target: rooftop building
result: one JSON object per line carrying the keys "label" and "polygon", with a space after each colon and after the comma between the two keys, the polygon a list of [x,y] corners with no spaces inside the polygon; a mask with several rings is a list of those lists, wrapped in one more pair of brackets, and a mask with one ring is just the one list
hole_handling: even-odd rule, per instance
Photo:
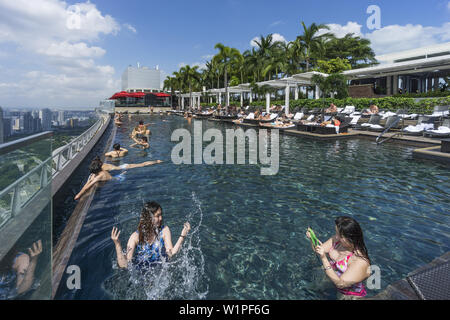
{"label": "rooftop building", "polygon": [[130,92],[157,92],[161,91],[161,84],[160,80],[161,76],[158,66],[156,66],[154,70],[147,67],[141,67],[138,62],[137,68],[130,66],[123,72],[122,77],[122,90]]}

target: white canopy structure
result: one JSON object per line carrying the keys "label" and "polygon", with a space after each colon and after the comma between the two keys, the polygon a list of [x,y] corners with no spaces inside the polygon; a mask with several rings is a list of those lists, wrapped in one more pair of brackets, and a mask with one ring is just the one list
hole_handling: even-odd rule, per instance
{"label": "white canopy structure", "polygon": [[[285,113],[289,115],[289,109],[290,89],[295,88],[295,99],[298,100],[298,89],[302,86],[312,86],[311,78],[317,74],[324,76],[328,75],[314,71],[308,73],[297,74],[290,77],[265,81],[256,83],[259,87],[264,86],[268,86],[280,89],[285,89]],[[187,93],[181,95],[182,99],[182,106],[184,109],[184,98],[188,98],[192,95],[193,101],[192,106],[200,106],[200,97],[205,94],[212,95],[217,95],[217,100],[220,105],[222,102],[222,94],[226,94],[226,88],[219,88],[217,89],[210,89],[203,92],[194,92],[191,94]],[[248,83],[247,83],[232,87],[228,87],[228,94],[240,94],[241,108],[243,105],[243,96],[246,92],[249,94],[250,102],[252,102],[251,85]],[[270,106],[270,93],[266,93],[266,112],[269,112]],[[317,100],[320,96],[320,90],[316,85],[315,96]]]}

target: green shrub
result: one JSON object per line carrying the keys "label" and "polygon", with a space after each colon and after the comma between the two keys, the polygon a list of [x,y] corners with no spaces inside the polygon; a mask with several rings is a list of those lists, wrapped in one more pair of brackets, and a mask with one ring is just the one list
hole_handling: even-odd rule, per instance
{"label": "green shrub", "polygon": [[[395,112],[399,109],[405,109],[408,113],[428,114],[432,113],[435,106],[444,105],[450,105],[450,96],[445,97],[422,99],[417,102],[415,98],[395,97],[373,98],[356,98],[334,99],[330,98],[322,99],[308,99],[290,100],[290,109],[298,107],[310,109],[319,108],[328,108],[331,103],[333,103],[338,107],[343,108],[346,106],[355,106],[356,110],[361,111],[367,109],[372,104],[377,105],[379,109]],[[259,106],[265,108],[265,100],[261,101],[254,101],[249,105],[254,106]],[[285,105],[285,100],[271,100],[271,105]]]}

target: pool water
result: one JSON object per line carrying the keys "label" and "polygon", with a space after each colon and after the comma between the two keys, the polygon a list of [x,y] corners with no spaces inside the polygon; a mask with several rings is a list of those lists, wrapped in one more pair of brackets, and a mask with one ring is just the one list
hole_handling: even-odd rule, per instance
{"label": "pool water", "polygon": [[[408,273],[448,251],[450,247],[450,169],[444,165],[412,159],[412,148],[389,143],[378,146],[372,141],[358,138],[339,141],[319,141],[298,137],[280,135],[279,174],[272,176],[261,176],[259,165],[176,165],[171,162],[171,150],[178,143],[170,141],[171,133],[178,128],[185,128],[193,132],[194,121],[202,121],[203,128],[231,129],[235,125],[195,119],[190,124],[179,116],[134,116],[117,129],[115,141],[131,151],[119,164],[161,159],[164,163],[153,166],[128,170],[123,181],[110,181],[98,188],[69,263],[80,267],[82,289],[70,290],[65,287],[67,276],[63,277],[57,299],[336,299],[336,289],[325,277],[305,235],[308,225],[323,242],[334,234],[334,219],[341,215],[354,217],[361,224],[372,264],[379,266],[381,273],[381,290],[368,290],[369,297],[378,294],[391,283],[405,277]],[[143,275],[131,270],[118,270],[114,245],[110,237],[114,225],[121,230],[120,240],[124,249],[131,233],[136,230],[143,201],[158,201],[163,209],[164,224],[170,227],[173,244],[177,241],[185,221],[190,221],[192,229],[176,257]],[[130,148],[131,140],[129,134],[140,119],[150,124],[152,134],[148,151]]]}

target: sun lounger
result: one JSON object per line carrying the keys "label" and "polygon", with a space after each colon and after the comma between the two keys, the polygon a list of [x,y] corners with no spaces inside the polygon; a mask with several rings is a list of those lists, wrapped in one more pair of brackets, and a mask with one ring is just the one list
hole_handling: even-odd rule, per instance
{"label": "sun lounger", "polygon": [[443,138],[450,137],[450,119],[445,119],[440,127],[439,126],[437,130],[432,130],[424,131],[423,135],[426,137],[435,138]]}
{"label": "sun lounger", "polygon": [[387,118],[386,122],[384,127],[378,124],[379,125],[372,125],[369,127],[369,131],[381,132],[389,129],[389,130],[396,127],[400,121],[401,118],[397,115],[395,115]]}

